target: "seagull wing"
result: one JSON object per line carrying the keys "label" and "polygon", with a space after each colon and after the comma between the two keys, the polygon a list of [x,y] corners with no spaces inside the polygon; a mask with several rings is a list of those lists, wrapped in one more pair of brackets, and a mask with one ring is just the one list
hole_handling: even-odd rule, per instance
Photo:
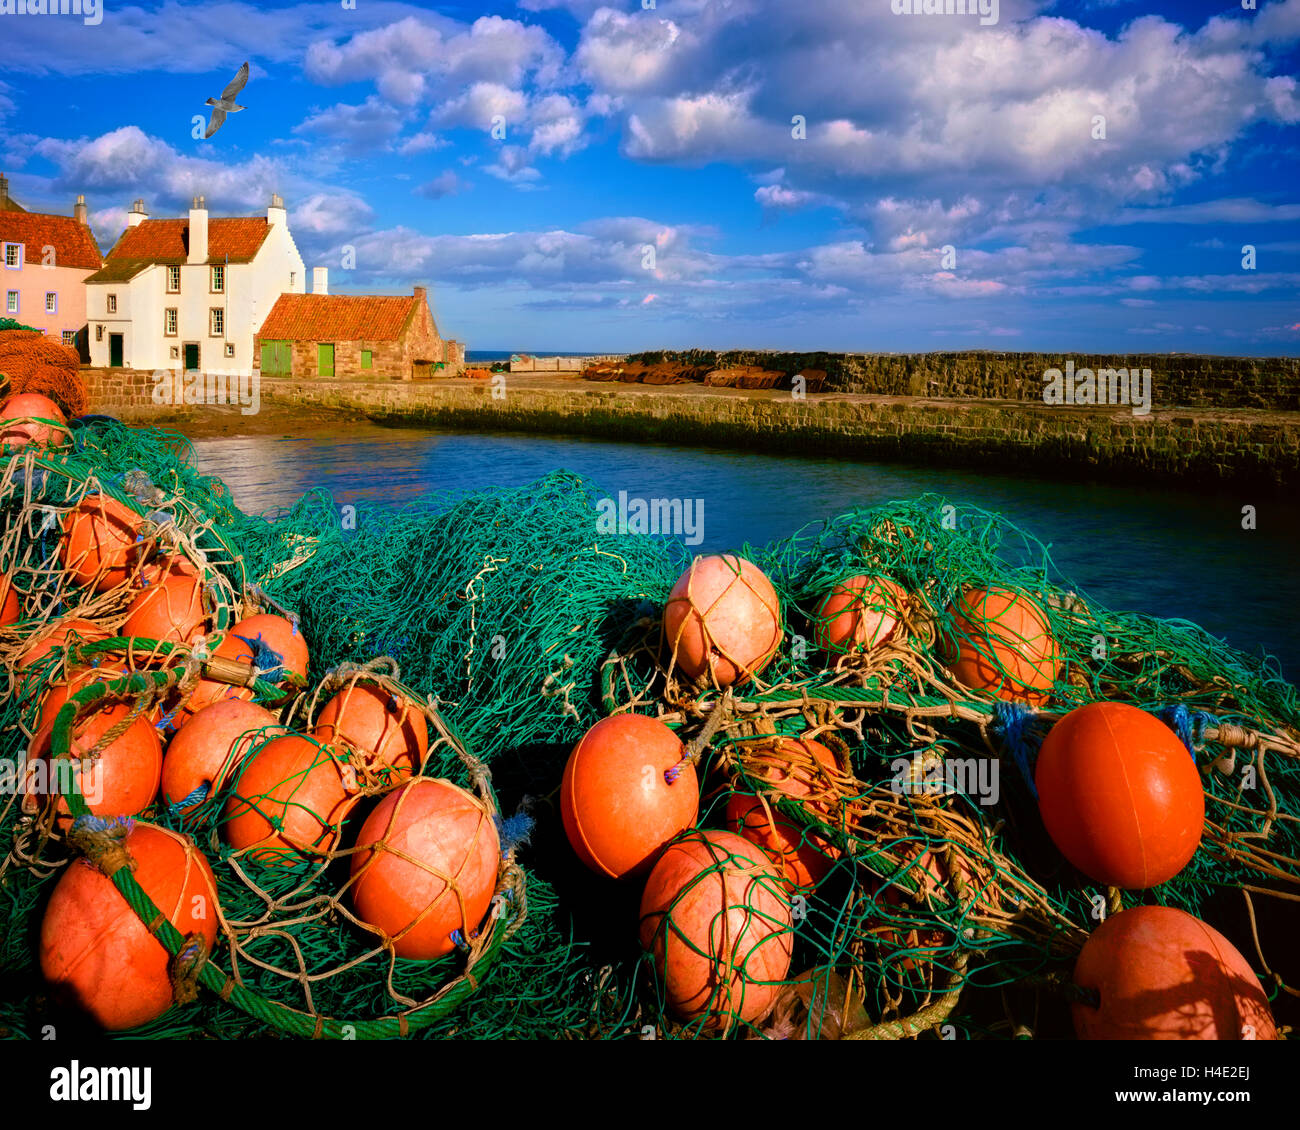
{"label": "seagull wing", "polygon": [[245,62],[235,77],[223,91],[221,95],[221,101],[232,101],[244,87],[249,77],[249,63]]}
{"label": "seagull wing", "polygon": [[209,138],[214,135],[221,126],[226,117],[226,112],[219,108],[214,108],[212,111],[210,122],[204,137]]}

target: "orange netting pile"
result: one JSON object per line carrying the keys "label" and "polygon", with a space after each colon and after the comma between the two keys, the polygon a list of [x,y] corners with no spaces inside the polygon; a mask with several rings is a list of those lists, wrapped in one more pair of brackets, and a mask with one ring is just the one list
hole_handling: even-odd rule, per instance
{"label": "orange netting pile", "polygon": [[[5,396],[37,392],[54,400],[71,419],[84,415],[89,407],[85,385],[79,374],[80,359],[76,349],[52,340],[40,333],[27,330],[0,330],[0,373],[8,378],[8,388],[3,390]],[[5,382],[0,380],[0,389]]]}

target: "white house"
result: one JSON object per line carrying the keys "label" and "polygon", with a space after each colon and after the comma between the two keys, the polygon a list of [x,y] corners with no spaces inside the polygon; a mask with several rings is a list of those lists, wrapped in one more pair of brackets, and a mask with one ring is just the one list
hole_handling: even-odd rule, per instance
{"label": "white house", "polygon": [[287,225],[287,214],[281,197],[273,195],[265,217],[209,217],[203,197],[196,197],[186,219],[149,219],[141,199],[132,203],[125,231],[108,253],[101,269],[85,279],[91,365],[152,370],[175,368],[246,375],[254,371],[253,338],[282,293],[306,293],[306,269]]}

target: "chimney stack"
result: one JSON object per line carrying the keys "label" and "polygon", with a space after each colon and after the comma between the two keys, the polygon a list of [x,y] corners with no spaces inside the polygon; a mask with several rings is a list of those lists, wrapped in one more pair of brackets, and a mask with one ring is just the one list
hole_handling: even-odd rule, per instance
{"label": "chimney stack", "polygon": [[273,193],[267,213],[268,224],[287,225],[287,212],[285,208],[283,198],[277,193]]}
{"label": "chimney stack", "polygon": [[314,267],[312,270],[312,294],[324,295],[328,294],[328,267]]}
{"label": "chimney stack", "polygon": [[8,201],[8,180],[6,174],[0,174],[0,210],[4,209]]}
{"label": "chimney stack", "polygon": [[189,241],[187,261],[190,264],[202,264],[208,261],[208,216],[204,197],[196,196],[193,201],[189,214]]}
{"label": "chimney stack", "polygon": [[73,216],[77,223],[84,225],[87,224],[88,212],[85,200],[84,194],[78,194],[74,208]]}
{"label": "chimney stack", "polygon": [[138,225],[147,218],[143,198],[139,198],[134,201],[127,215],[127,227],[133,227]]}
{"label": "chimney stack", "polygon": [[427,305],[427,286],[413,286],[413,293],[415,298]]}

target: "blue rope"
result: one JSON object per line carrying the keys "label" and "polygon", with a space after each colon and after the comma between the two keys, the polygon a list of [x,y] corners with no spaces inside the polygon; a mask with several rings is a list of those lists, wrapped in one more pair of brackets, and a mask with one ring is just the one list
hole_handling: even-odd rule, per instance
{"label": "blue rope", "polygon": [[[252,639],[235,633],[231,633],[248,644],[253,653],[252,663],[260,672],[262,677],[271,681],[287,672],[284,667],[283,657],[263,640],[260,632]],[[295,623],[294,634],[298,631]]]}
{"label": "blue rope", "polygon": [[534,829],[535,821],[526,811],[528,805],[526,800],[515,814],[504,819],[498,814],[494,818],[501,844],[501,850],[503,854],[513,851],[527,843]]}
{"label": "blue rope", "polygon": [[78,817],[73,822],[71,832],[78,833],[88,831],[94,833],[105,833],[117,827],[123,827],[128,835],[134,828],[134,820],[128,816],[99,817],[89,813]]}
{"label": "blue rope", "polygon": [[200,803],[208,796],[210,789],[210,784],[205,782],[201,784],[183,799],[170,805],[168,809],[169,817],[179,817],[185,809]]}
{"label": "blue rope", "polygon": [[1029,708],[1018,702],[998,701],[993,706],[994,719],[991,728],[995,735],[1000,736],[1006,750],[1011,756],[1035,800],[1038,799],[1033,768],[1042,741],[1030,734],[1030,725],[1035,716]]}
{"label": "blue rope", "polygon": [[1156,716],[1173,730],[1193,758],[1195,758],[1195,746],[1202,743],[1206,728],[1220,725],[1220,721],[1216,716],[1203,711],[1192,711],[1184,704],[1180,703],[1167,706],[1156,712]]}

